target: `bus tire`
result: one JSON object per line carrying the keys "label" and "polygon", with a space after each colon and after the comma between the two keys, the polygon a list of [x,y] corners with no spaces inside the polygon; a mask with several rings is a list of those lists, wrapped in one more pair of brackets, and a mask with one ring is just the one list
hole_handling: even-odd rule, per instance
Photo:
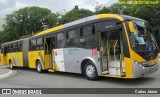
{"label": "bus tire", "polygon": [[10,69],[14,69],[14,68],[13,64],[11,60],[9,60],[9,65]]}
{"label": "bus tire", "polygon": [[86,79],[91,80],[97,80],[98,79],[98,75],[97,70],[95,66],[92,62],[86,62],[86,63],[84,67],[84,74],[86,78]]}
{"label": "bus tire", "polygon": [[42,73],[43,71],[42,66],[40,61],[37,61],[36,64],[36,68],[39,73]]}

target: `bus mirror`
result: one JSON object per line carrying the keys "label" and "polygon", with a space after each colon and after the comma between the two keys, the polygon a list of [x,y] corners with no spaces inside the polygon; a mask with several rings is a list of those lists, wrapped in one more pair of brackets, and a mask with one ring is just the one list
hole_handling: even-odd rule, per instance
{"label": "bus mirror", "polygon": [[134,33],[135,32],[134,25],[132,21],[129,21],[129,28],[131,33]]}

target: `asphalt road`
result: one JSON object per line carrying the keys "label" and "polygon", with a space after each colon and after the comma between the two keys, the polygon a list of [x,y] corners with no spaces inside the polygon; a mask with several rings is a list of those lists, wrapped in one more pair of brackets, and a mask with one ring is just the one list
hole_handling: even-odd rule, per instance
{"label": "asphalt road", "polygon": [[[83,75],[70,73],[55,72],[43,73],[37,73],[37,71],[33,69],[22,68],[18,68],[13,70],[14,75],[7,77],[9,78],[1,79],[0,82],[0,88],[160,88],[160,70],[150,75],[146,76],[142,78],[136,79],[124,79],[108,78],[102,77],[97,81],[90,81],[85,79]],[[5,66],[0,65],[0,69],[10,69],[7,67],[3,67]],[[119,97],[120,95],[115,95],[111,97]],[[106,95],[102,95],[98,97],[100,97],[103,96],[103,97],[107,97]],[[67,97],[64,95],[58,96],[61,97]],[[93,95],[90,97],[97,97],[97,96]],[[155,95],[153,96],[160,97],[159,95]],[[127,96],[126,96],[122,95],[122,97],[129,97]],[[154,97],[150,95],[146,97]],[[72,97],[76,97],[73,95],[69,96]],[[133,96],[129,95],[132,97],[135,97]],[[87,96],[85,97],[89,97],[91,96]],[[80,95],[79,97],[81,97]],[[143,97],[142,95],[141,97]]]}

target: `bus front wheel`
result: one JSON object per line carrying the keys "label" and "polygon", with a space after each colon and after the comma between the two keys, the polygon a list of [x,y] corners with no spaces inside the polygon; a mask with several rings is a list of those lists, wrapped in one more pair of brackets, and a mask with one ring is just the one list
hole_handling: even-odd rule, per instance
{"label": "bus front wheel", "polygon": [[98,79],[98,75],[97,70],[95,66],[92,62],[87,62],[85,65],[84,69],[84,73],[85,77],[89,80],[97,80]]}
{"label": "bus front wheel", "polygon": [[42,66],[40,61],[37,61],[36,64],[36,68],[39,73],[42,73],[43,71]]}

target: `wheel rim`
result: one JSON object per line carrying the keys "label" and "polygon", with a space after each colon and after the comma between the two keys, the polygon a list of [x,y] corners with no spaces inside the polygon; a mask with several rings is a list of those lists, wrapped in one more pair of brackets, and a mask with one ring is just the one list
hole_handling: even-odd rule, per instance
{"label": "wheel rim", "polygon": [[90,77],[94,77],[95,75],[95,67],[94,66],[90,64],[90,66],[89,64],[86,68],[86,74]]}
{"label": "wheel rim", "polygon": [[37,65],[37,70],[40,71],[41,71],[41,64],[39,62]]}

